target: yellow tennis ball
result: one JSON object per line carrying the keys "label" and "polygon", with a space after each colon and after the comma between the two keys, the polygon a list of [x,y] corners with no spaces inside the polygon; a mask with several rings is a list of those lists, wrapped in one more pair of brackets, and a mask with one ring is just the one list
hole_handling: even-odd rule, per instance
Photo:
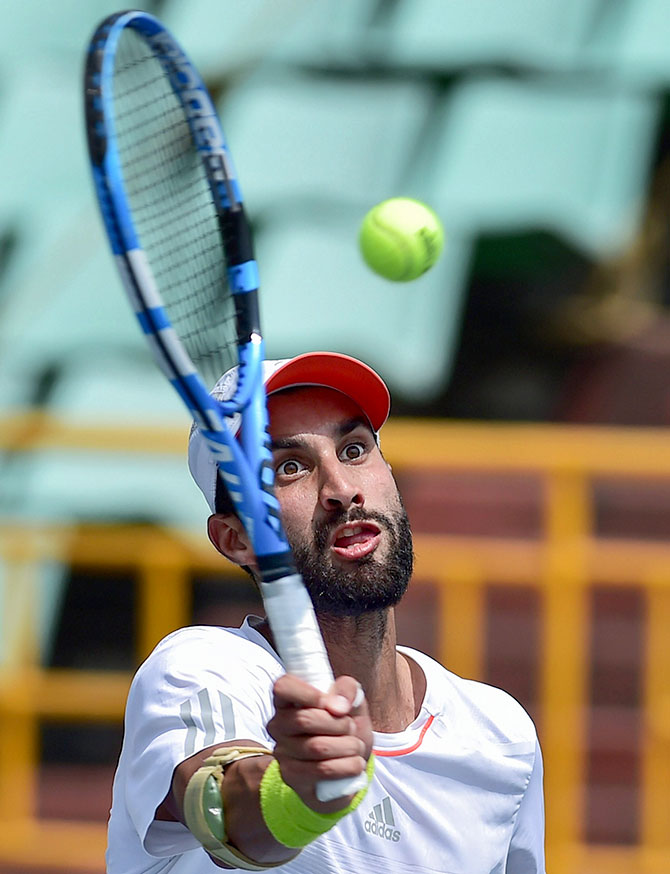
{"label": "yellow tennis ball", "polygon": [[364,218],[360,229],[359,242],[362,255],[368,266],[376,273],[390,280],[399,282],[414,280],[431,268],[439,257],[444,245],[444,230],[436,212],[416,199],[397,197],[383,201],[371,209]]}

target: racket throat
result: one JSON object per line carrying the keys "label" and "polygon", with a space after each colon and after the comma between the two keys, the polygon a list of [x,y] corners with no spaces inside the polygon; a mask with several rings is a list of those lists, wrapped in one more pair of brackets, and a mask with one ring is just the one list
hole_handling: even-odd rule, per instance
{"label": "racket throat", "polygon": [[244,293],[233,294],[233,301],[235,306],[237,335],[237,341],[239,346],[243,346],[251,342],[253,336],[260,336],[260,317],[257,291],[251,291]]}
{"label": "racket throat", "polygon": [[257,561],[262,582],[271,584],[276,581],[285,577],[294,575],[297,572],[291,551],[288,550],[284,552],[270,555],[261,556],[257,556]]}

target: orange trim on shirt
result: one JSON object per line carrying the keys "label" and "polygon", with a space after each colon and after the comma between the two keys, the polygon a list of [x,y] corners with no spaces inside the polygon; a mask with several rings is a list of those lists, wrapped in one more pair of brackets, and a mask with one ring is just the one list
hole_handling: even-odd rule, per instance
{"label": "orange trim on shirt", "polygon": [[431,714],[426,723],[422,729],[418,739],[412,746],[399,750],[382,750],[374,749],[375,756],[386,757],[400,756],[414,751],[420,746],[426,733],[434,719],[434,715]]}

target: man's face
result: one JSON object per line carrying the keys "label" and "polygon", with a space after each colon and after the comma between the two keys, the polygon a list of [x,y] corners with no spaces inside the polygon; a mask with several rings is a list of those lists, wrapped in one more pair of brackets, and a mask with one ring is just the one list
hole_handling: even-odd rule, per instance
{"label": "man's face", "polygon": [[405,592],[412,572],[413,555],[410,529],[394,479],[376,444],[369,424],[358,406],[345,395],[330,389],[310,387],[283,392],[270,397],[269,405],[277,494],[281,506],[282,520],[298,566],[318,612],[334,615],[357,615],[395,605]]}

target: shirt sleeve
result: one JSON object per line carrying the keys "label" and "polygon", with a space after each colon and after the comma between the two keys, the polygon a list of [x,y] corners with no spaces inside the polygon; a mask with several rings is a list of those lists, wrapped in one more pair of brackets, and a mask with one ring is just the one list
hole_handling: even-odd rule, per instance
{"label": "shirt sleeve", "polygon": [[543,784],[543,766],[541,750],[537,739],[536,741],[534,764],[526,790],[520,803],[508,851],[505,874],[546,874],[544,845],[545,837],[545,826]]}
{"label": "shirt sleeve", "polygon": [[161,645],[138,671],[128,697],[123,748],[120,765],[121,781],[117,789],[123,792],[128,815],[146,851],[155,856],[169,855],[199,846],[185,826],[172,824],[166,830],[153,821],[155,812],[169,791],[174,770],[180,763],[204,747],[245,738],[271,749],[274,744],[265,727],[272,715],[271,696],[272,683],[281,672],[279,665],[258,645],[223,630],[211,628],[200,632],[182,632],[168,645]]}

